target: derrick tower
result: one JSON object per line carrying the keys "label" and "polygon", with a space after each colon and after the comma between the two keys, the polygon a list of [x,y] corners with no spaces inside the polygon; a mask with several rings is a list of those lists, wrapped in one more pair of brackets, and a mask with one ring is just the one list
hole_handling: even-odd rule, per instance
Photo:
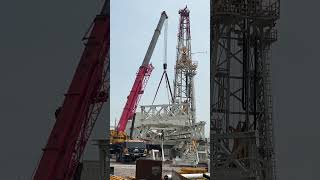
{"label": "derrick tower", "polygon": [[189,16],[190,12],[186,6],[184,9],[179,10],[180,17],[179,24],[178,35],[177,50],[175,70],[174,89],[174,103],[185,103],[187,107],[191,112],[191,123],[194,124],[195,122],[195,112],[194,89],[194,75],[196,74],[197,64],[192,61],[191,52],[191,40],[190,25],[190,21]]}
{"label": "derrick tower", "polygon": [[[173,160],[175,165],[183,165],[194,166],[200,163],[207,162],[208,154],[208,149],[204,141],[205,139],[204,133],[205,121],[195,121],[195,111],[194,76],[196,75],[197,63],[192,61],[191,50],[190,17],[189,19],[190,11],[186,6],[184,9],[179,10],[180,19],[179,22],[177,38],[178,39],[176,51],[175,77],[173,83],[173,88],[172,99],[166,104],[141,105],[141,112],[137,112],[134,126],[135,126],[133,137],[146,140],[149,143],[155,145],[163,145],[164,156],[167,159]],[[166,69],[166,62],[164,65],[164,69]],[[171,96],[171,89],[169,85],[170,93]]]}
{"label": "derrick tower", "polygon": [[275,25],[280,15],[280,0],[213,0],[211,6],[211,101],[210,146],[211,151],[210,160],[212,163],[211,172],[213,179],[221,180],[223,179],[234,180],[232,179],[272,180],[276,179],[273,128],[270,64],[269,55],[271,44],[277,40],[277,33]]}

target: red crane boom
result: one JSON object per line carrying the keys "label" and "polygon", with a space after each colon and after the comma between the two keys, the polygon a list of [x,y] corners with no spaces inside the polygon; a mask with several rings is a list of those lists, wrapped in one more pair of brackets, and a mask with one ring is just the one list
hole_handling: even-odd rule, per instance
{"label": "red crane boom", "polygon": [[62,106],[57,113],[55,125],[52,130],[38,166],[33,177],[34,180],[68,180],[72,179],[74,175],[93,127],[102,107],[103,103],[108,100],[109,90],[109,42],[110,36],[109,13],[106,0],[100,14],[96,16],[85,43],[85,48],[68,91],[65,95],[65,98]]}
{"label": "red crane boom", "polygon": [[168,18],[165,11],[163,11],[150,43],[142,64],[140,67],[133,85],[124,108],[119,122],[117,128],[117,132],[124,132],[125,129],[127,124],[128,120],[132,118],[135,112],[140,98],[144,91],[144,89],[148,80],[153,69],[152,65],[150,64],[150,60],[157,41],[161,31],[163,25],[165,20]]}

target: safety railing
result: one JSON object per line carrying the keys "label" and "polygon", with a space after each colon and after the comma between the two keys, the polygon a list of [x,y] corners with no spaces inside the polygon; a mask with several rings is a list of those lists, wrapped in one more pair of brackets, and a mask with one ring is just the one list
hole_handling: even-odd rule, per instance
{"label": "safety railing", "polygon": [[280,13],[280,2],[277,0],[271,3],[268,0],[268,3],[265,2],[261,0],[253,0],[246,3],[243,1],[241,1],[219,0],[221,1],[216,2],[214,9],[214,13],[217,15],[228,15],[243,16],[247,16],[257,18],[271,18],[275,19],[279,17]]}

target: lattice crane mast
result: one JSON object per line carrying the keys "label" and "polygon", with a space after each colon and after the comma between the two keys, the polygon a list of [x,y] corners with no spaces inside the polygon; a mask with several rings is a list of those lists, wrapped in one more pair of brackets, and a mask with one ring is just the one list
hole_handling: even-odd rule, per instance
{"label": "lattice crane mast", "polygon": [[109,41],[110,37],[109,12],[107,6],[108,0],[105,2],[101,12],[96,17],[90,29],[85,38],[85,47],[81,58],[68,91],[65,95],[64,103],[56,112],[56,121],[48,140],[47,144],[43,150],[43,154],[33,177],[34,180],[69,180],[73,179],[81,157],[94,125],[102,107],[103,103],[109,99],[109,48],[110,44]]}
{"label": "lattice crane mast", "polygon": [[132,119],[134,115],[139,101],[141,96],[144,92],[144,89],[154,67],[150,64],[150,60],[152,55],[158,39],[161,32],[161,30],[165,21],[168,17],[165,11],[163,11],[148,48],[141,66],[140,66],[136,76],[136,78],[132,87],[130,93],[128,97],[119,122],[115,130],[116,131],[111,131],[111,141],[112,143],[121,142],[125,141],[127,137],[125,133],[124,132],[126,128],[129,119]]}

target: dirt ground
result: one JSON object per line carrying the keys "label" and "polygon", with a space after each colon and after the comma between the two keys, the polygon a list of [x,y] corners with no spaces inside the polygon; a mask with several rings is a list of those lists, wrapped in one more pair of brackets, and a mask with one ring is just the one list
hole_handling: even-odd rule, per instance
{"label": "dirt ground", "polygon": [[[116,163],[114,159],[111,159],[110,162],[110,166],[113,167],[114,167],[114,175],[116,176],[120,176],[124,177],[129,176],[135,176],[136,167],[135,163],[127,163],[125,164],[117,162]],[[162,171],[162,177],[164,177],[164,175],[171,174],[172,170],[179,171],[179,169],[182,167],[173,167],[169,164],[163,164]]]}

